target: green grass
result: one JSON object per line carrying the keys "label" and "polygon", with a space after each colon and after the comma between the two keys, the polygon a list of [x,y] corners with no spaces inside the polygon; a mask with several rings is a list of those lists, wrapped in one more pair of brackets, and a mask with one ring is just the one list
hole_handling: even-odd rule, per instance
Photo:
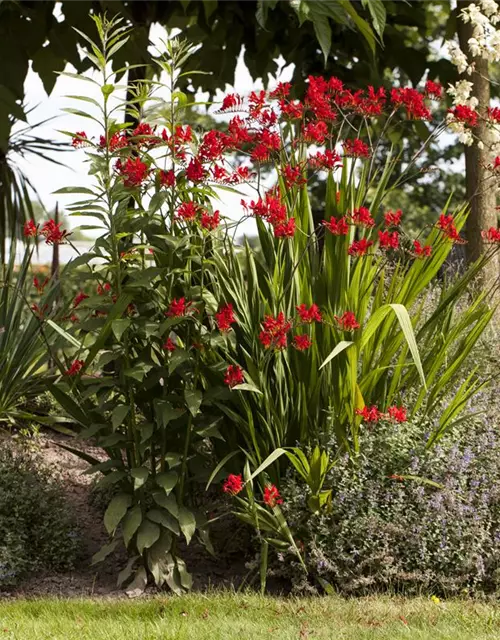
{"label": "green grass", "polygon": [[6,640],[206,640],[258,640],[262,639],[283,640],[325,639],[330,640],[368,640],[430,639],[475,640],[500,638],[500,610],[492,604],[455,600],[436,603],[429,599],[376,597],[346,600],[338,597],[322,597],[306,599],[291,599],[229,594],[194,594],[181,598],[173,596],[156,597],[139,601],[78,599],[72,600],[50,599],[6,601],[0,604],[0,638]]}

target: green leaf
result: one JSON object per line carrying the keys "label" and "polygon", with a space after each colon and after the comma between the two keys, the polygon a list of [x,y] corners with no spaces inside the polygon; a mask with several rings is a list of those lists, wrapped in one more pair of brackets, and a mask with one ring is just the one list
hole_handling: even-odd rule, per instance
{"label": "green leaf", "polygon": [[157,474],[156,479],[156,483],[165,490],[167,495],[172,491],[176,484],[178,479],[178,474],[174,471],[169,472],[164,472]]}
{"label": "green leaf", "polygon": [[53,385],[48,385],[49,392],[52,394],[55,399],[69,416],[84,427],[90,427],[91,423],[91,419],[87,416],[80,406],[67,394],[57,387]]}
{"label": "green leaf", "polygon": [[126,566],[119,572],[117,580],[117,586],[120,588],[127,579],[131,576],[133,571],[133,567],[139,556],[135,555],[128,561]]}
{"label": "green leaf", "polygon": [[160,536],[160,527],[156,524],[148,520],[144,520],[140,526],[137,535],[137,546],[138,552],[142,555],[145,548],[149,548],[157,541]]}
{"label": "green leaf", "polygon": [[372,18],[372,22],[376,32],[382,41],[386,23],[386,11],[383,0],[363,0],[363,6],[368,8]]}
{"label": "green leaf", "polygon": [[112,542],[104,546],[95,554],[92,557],[91,565],[93,565],[103,561],[103,560],[115,550],[119,543],[119,540],[113,540]]}
{"label": "green leaf", "polygon": [[340,341],[334,348],[324,361],[319,368],[320,371],[324,367],[333,359],[340,353],[354,344],[352,341]]}
{"label": "green leaf", "polygon": [[178,518],[179,510],[176,499],[173,495],[165,495],[164,491],[153,492],[153,498],[156,503],[161,507],[165,509],[170,513],[176,518]]}
{"label": "green leaf", "polygon": [[103,346],[112,328],[113,322],[123,313],[130,303],[132,299],[132,295],[124,292],[113,306],[102,329],[90,350],[84,365],[86,369],[94,359],[99,351]]}
{"label": "green leaf", "polygon": [[177,520],[165,510],[151,509],[147,514],[148,519],[161,525],[173,533],[178,536],[180,532],[179,526]]}
{"label": "green leaf", "polygon": [[76,347],[80,350],[84,349],[83,345],[75,338],[59,326],[54,322],[48,318],[47,324],[53,328],[57,332],[62,336],[71,344]]}
{"label": "green leaf", "polygon": [[247,383],[243,383],[241,384],[236,385],[231,389],[235,390],[244,391],[248,391],[262,395],[262,391],[261,391],[254,385]]}
{"label": "green leaf", "polygon": [[272,464],[284,454],[286,454],[285,450],[281,448],[277,448],[272,452],[254,472],[250,475],[249,480],[253,480],[257,476],[269,466]]}
{"label": "green leaf", "polygon": [[324,60],[324,64],[326,64],[331,49],[332,39],[332,34],[330,25],[328,20],[325,16],[319,15],[315,15],[312,19],[315,34],[323,54]]}
{"label": "green leaf", "polygon": [[134,490],[136,491],[145,484],[149,476],[149,470],[145,467],[139,467],[131,469],[131,475],[134,479]]}
{"label": "green leaf", "polygon": [[142,521],[142,511],[140,506],[137,505],[130,509],[127,513],[123,521],[123,536],[126,548],[130,542],[140,525]]}
{"label": "green leaf", "polygon": [[147,573],[145,567],[139,567],[135,575],[134,579],[127,588],[126,593],[129,597],[136,597],[142,594],[147,585]]}
{"label": "green leaf", "polygon": [[130,410],[130,405],[117,405],[114,409],[111,416],[111,420],[113,429],[115,429],[122,425],[124,421]]}
{"label": "green leaf", "polygon": [[180,507],[179,510],[178,519],[181,530],[184,535],[186,539],[186,543],[189,544],[195,532],[196,528],[196,520],[194,514],[189,510],[184,507]]}
{"label": "green leaf", "polygon": [[410,318],[407,310],[403,305],[394,303],[389,305],[395,313],[398,319],[414,361],[416,367],[421,379],[424,388],[427,389],[425,377],[415,336]]}
{"label": "green leaf", "polygon": [[227,462],[233,457],[239,453],[239,451],[233,451],[228,454],[219,462],[210,476],[207,483],[205,490],[209,488],[214,479]]}
{"label": "green leaf", "polygon": [[203,395],[201,391],[197,390],[186,389],[184,393],[185,400],[189,410],[193,417],[196,416],[202,403]]}
{"label": "green leaf", "polygon": [[130,327],[131,321],[128,317],[124,319],[117,319],[112,322],[112,330],[115,336],[117,341],[120,342],[123,335],[125,331]]}
{"label": "green leaf", "polygon": [[108,506],[104,515],[104,524],[106,529],[110,534],[114,532],[116,528],[123,518],[132,503],[132,499],[131,495],[124,493],[120,493],[113,498]]}

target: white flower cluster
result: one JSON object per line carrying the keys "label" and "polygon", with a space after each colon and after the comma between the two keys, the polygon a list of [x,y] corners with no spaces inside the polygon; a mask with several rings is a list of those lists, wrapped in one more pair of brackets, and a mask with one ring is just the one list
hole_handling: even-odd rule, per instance
{"label": "white flower cluster", "polygon": [[[478,4],[472,3],[460,11],[460,17],[464,23],[472,24],[472,37],[467,41],[472,58],[482,58],[492,62],[500,62],[500,31],[495,26],[500,23],[500,6],[495,0],[479,0]],[[475,109],[478,105],[478,99],[472,95],[473,83],[464,79],[448,86],[447,93],[452,97],[454,105],[465,105]],[[458,73],[471,75],[475,68],[474,61],[468,59],[467,55],[463,52],[457,42],[452,41],[448,42],[448,50],[452,64],[457,67]],[[447,120],[450,130],[457,134],[459,141],[469,146],[474,142],[471,130],[462,123],[454,121],[452,114],[448,114]]]}

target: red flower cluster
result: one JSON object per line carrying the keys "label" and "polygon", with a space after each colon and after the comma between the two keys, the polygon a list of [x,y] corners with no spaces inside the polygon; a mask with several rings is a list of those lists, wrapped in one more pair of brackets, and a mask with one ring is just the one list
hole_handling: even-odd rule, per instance
{"label": "red flower cluster", "polygon": [[500,108],[498,107],[488,107],[487,110],[488,119],[492,122],[496,123],[500,123]]}
{"label": "red flower cluster", "polygon": [[433,99],[440,100],[442,97],[443,88],[441,84],[430,80],[428,80],[425,85],[425,95]]}
{"label": "red flower cluster", "polygon": [[147,123],[141,123],[133,130],[132,135],[133,141],[138,144],[147,147],[151,147],[160,142],[160,138],[156,136],[153,128]]}
{"label": "red flower cluster", "polygon": [[24,225],[24,236],[27,237],[36,237],[38,234],[38,225],[32,220],[28,220]]}
{"label": "red flower cluster", "polygon": [[80,148],[85,146],[88,144],[88,140],[87,135],[85,131],[80,131],[82,132],[76,132],[75,136],[72,139],[72,146],[75,148]]}
{"label": "red flower cluster", "polygon": [[402,212],[401,208],[395,212],[391,210],[384,214],[384,223],[386,227],[397,226],[401,225]]}
{"label": "red flower cluster", "polygon": [[236,94],[229,94],[224,97],[222,102],[221,111],[225,111],[230,109],[233,110],[236,108],[241,108],[243,101],[240,95]]}
{"label": "red flower cluster", "polygon": [[73,362],[70,367],[65,373],[65,375],[70,376],[74,376],[78,374],[84,365],[84,361],[82,360],[78,360],[78,359],[74,361]]}
{"label": "red flower cluster", "polygon": [[398,89],[396,88],[391,90],[391,102],[396,107],[404,107],[408,118],[416,120],[431,120],[431,114],[424,101],[424,95],[415,89],[411,88],[404,88]]}
{"label": "red flower cluster", "polygon": [[487,230],[482,232],[482,236],[485,241],[491,243],[500,243],[500,228],[497,228],[491,227]]}
{"label": "red flower cluster", "polygon": [[61,228],[62,223],[57,223],[51,219],[44,223],[40,231],[40,234],[45,237],[46,244],[62,244],[65,240],[69,233]]}
{"label": "red flower cluster", "polygon": [[348,251],[349,255],[356,257],[358,257],[366,255],[370,247],[374,244],[373,241],[363,238],[358,241],[353,241],[351,245],[349,246]]}
{"label": "red flower cluster", "polygon": [[361,416],[365,422],[371,423],[375,423],[379,421],[383,415],[374,404],[370,407],[365,406],[362,410],[358,409],[355,410],[355,414]]}
{"label": "red flower cluster", "polygon": [[223,484],[223,491],[232,495],[236,495],[242,491],[243,487],[242,475],[238,475],[230,474]]}
{"label": "red flower cluster", "polygon": [[382,413],[374,404],[370,407],[365,407],[361,410],[356,408],[355,414],[363,417],[363,421],[370,423],[375,423],[382,419],[388,419],[400,423],[407,422],[407,413],[405,408],[403,407],[392,406],[387,409],[387,413]]}
{"label": "red flower cluster", "polygon": [[104,285],[98,284],[97,289],[97,294],[101,296],[111,291],[111,287],[110,283],[106,282],[105,281]]}
{"label": "red flower cluster", "polygon": [[200,224],[204,229],[211,230],[215,230],[219,226],[220,222],[220,213],[217,209],[212,215],[205,210],[203,210],[200,217]]}
{"label": "red flower cluster", "polygon": [[273,190],[266,194],[264,199],[260,198],[257,202],[251,201],[249,206],[243,201],[240,202],[247,211],[249,208],[253,215],[261,217],[272,225],[274,229],[274,233],[275,237],[293,237],[295,230],[295,219],[291,218],[287,219],[287,213],[286,206],[282,203],[279,190]]}
{"label": "red flower cluster", "polygon": [[148,165],[143,162],[138,158],[127,158],[124,164],[119,158],[116,163],[115,167],[119,173],[124,179],[124,183],[125,187],[132,188],[140,186],[148,176],[149,170]]}
{"label": "red flower cluster", "polygon": [[266,505],[272,508],[276,507],[275,506],[284,503],[277,488],[275,485],[267,485],[264,489],[263,496],[263,500]]}
{"label": "red flower cluster", "polygon": [[407,421],[407,413],[405,408],[401,406],[400,407],[394,406],[390,406],[387,411],[390,418],[396,422],[403,423]]}
{"label": "red flower cluster", "polygon": [[231,303],[222,306],[218,312],[215,315],[217,325],[220,331],[226,332],[231,330],[231,324],[235,324],[236,320],[234,316],[233,307]]}
{"label": "red flower cluster", "polygon": [[159,182],[161,186],[171,187],[175,186],[176,182],[175,172],[172,169],[167,171],[163,170],[159,170],[158,173]]}
{"label": "red flower cluster", "polygon": [[242,368],[236,365],[229,365],[227,368],[224,380],[224,383],[231,388],[232,388],[240,384],[244,383],[244,376]]}
{"label": "red flower cluster", "polygon": [[419,240],[414,240],[413,244],[414,252],[417,257],[428,257],[431,255],[432,251],[432,247],[429,245],[422,246]]}
{"label": "red flower cluster", "polygon": [[299,351],[306,351],[312,346],[312,342],[307,334],[295,335],[293,341],[293,347]]}
{"label": "red flower cluster", "polygon": [[44,290],[49,281],[49,278],[46,278],[43,283],[40,282],[37,277],[33,277],[33,286],[36,288],[37,292],[41,294]]}
{"label": "red flower cluster", "polygon": [[301,186],[307,183],[307,179],[303,175],[303,167],[299,166],[292,167],[291,165],[287,165],[282,169],[281,174],[285,183],[286,188],[290,189],[295,186]]}
{"label": "red flower cluster", "polygon": [[[108,146],[110,151],[113,152],[124,147],[128,146],[128,139],[126,135],[127,134],[116,132],[109,139]],[[107,145],[106,136],[101,135],[99,145],[102,148],[106,148]]]}
{"label": "red flower cluster", "polygon": [[318,151],[315,155],[309,157],[308,160],[309,166],[314,169],[331,170],[338,166],[342,166],[342,161],[340,155],[333,151],[328,149],[323,153]]}
{"label": "red flower cluster", "polygon": [[368,145],[359,139],[347,139],[343,141],[342,145],[344,149],[344,152],[347,157],[351,157],[370,158],[370,149]]}
{"label": "red flower cluster", "polygon": [[438,221],[437,225],[438,227],[448,239],[456,242],[460,242],[461,238],[455,225],[453,216],[449,215],[441,214]]}
{"label": "red flower cluster", "polygon": [[198,158],[192,158],[186,170],[186,178],[193,182],[200,182],[206,177],[206,173],[204,169],[202,164]]}
{"label": "red flower cluster", "polygon": [[199,210],[200,210],[200,206],[192,201],[185,201],[187,202],[182,202],[179,206],[177,210],[177,217],[182,219],[185,221],[191,221],[195,219]]}
{"label": "red flower cluster", "polygon": [[89,298],[89,296],[83,292],[79,292],[75,297],[73,303],[73,308],[76,309],[84,300]]}
{"label": "red flower cluster", "polygon": [[303,303],[296,307],[296,309],[300,318],[301,322],[308,324],[315,322],[322,322],[322,316],[318,306],[316,304],[312,304],[309,308]]}
{"label": "red flower cluster", "polygon": [[171,353],[176,350],[176,346],[173,340],[169,337],[165,342],[163,345],[163,349]]}
{"label": "red flower cluster", "polygon": [[398,249],[399,245],[399,236],[398,232],[380,231],[379,229],[378,233],[379,239],[379,244],[380,248],[385,250],[390,249],[394,249],[394,250]]}
{"label": "red flower cluster", "polygon": [[461,122],[471,127],[477,126],[478,122],[478,115],[476,111],[470,107],[466,105],[458,105],[453,108],[448,109],[448,113],[449,113],[453,116],[454,120]]}
{"label": "red flower cluster", "polygon": [[187,302],[183,296],[182,298],[176,299],[174,298],[171,302],[168,311],[164,314],[169,317],[181,317],[185,316],[189,312],[191,307],[193,303],[191,301]]}
{"label": "red flower cluster", "polygon": [[259,335],[259,339],[262,345],[267,348],[283,349],[287,347],[287,334],[290,330],[292,325],[291,322],[286,320],[282,311],[276,317],[276,318],[268,314],[262,324],[263,329]]}
{"label": "red flower cluster", "polygon": [[359,209],[355,209],[350,215],[352,222],[356,225],[367,227],[372,227],[375,225],[375,221],[372,217],[370,211],[364,207],[360,207]]}
{"label": "red flower cluster", "polygon": [[327,229],[334,235],[347,235],[349,230],[349,226],[346,218],[342,217],[338,219],[332,216],[329,222],[325,220],[322,221],[322,225]]}
{"label": "red flower cluster", "polygon": [[345,311],[341,317],[335,315],[334,317],[339,326],[340,329],[344,331],[353,331],[360,328],[360,324],[357,321],[354,313],[350,311]]}

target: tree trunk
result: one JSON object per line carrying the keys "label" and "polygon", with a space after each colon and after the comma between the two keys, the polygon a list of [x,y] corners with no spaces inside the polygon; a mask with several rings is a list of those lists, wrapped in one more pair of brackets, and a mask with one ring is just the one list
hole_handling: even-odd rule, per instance
{"label": "tree trunk", "polygon": [[[488,61],[480,57],[472,57],[467,40],[472,37],[472,24],[463,22],[459,16],[457,22],[457,30],[461,49],[475,65],[475,69],[471,75],[463,74],[463,78],[473,83],[472,95],[478,99],[479,124],[474,131],[476,138],[473,144],[465,149],[466,183],[466,193],[470,206],[470,212],[466,225],[466,237],[468,242],[466,246],[466,256],[469,263],[476,261],[486,248],[484,244],[481,232],[492,226],[497,227],[496,200],[496,189],[492,186],[491,173],[486,166],[492,162],[490,147],[491,135],[486,123],[487,108],[490,103],[490,86]],[[484,285],[490,287],[500,275],[500,263],[497,256],[486,266],[483,276]],[[471,4],[471,0],[460,0],[458,4],[458,11]]]}

